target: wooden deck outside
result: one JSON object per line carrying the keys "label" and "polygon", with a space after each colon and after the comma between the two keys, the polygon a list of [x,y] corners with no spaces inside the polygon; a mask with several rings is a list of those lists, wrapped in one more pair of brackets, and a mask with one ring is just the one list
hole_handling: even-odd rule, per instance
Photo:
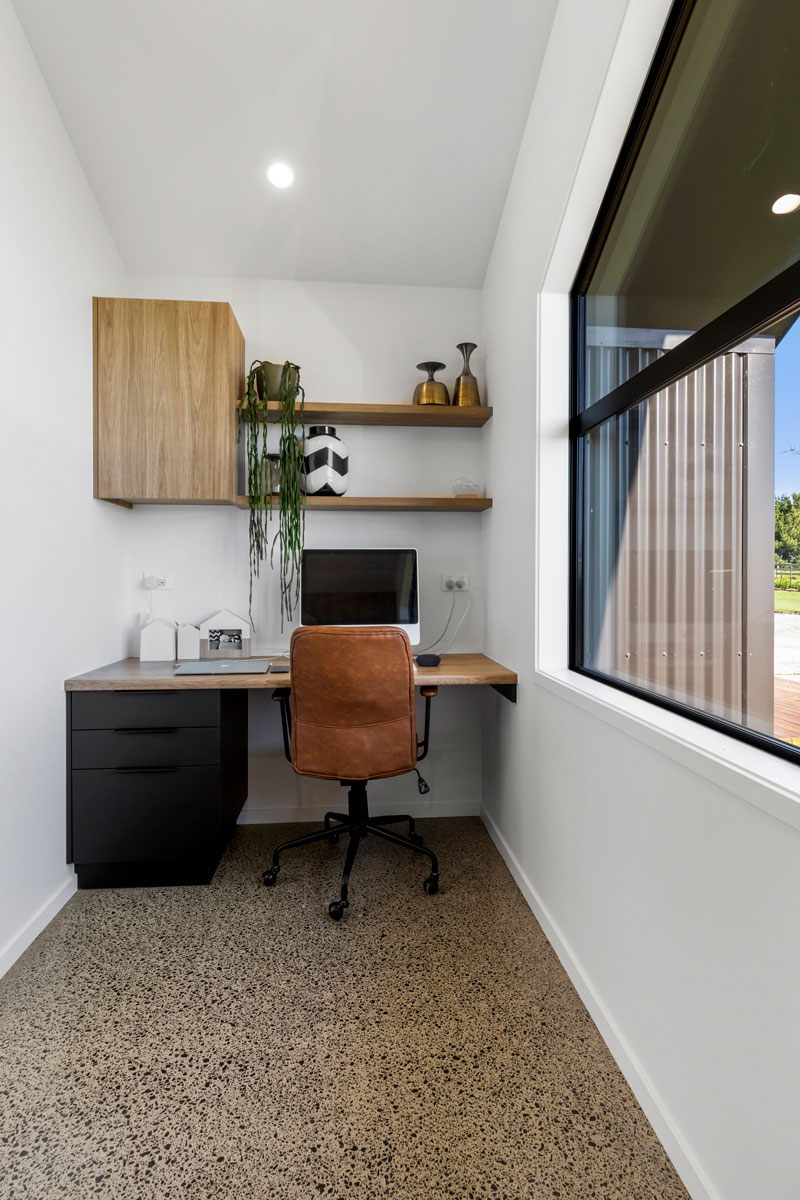
{"label": "wooden deck outside", "polygon": [[800,676],[776,676],[774,682],[774,736],[778,739],[800,745]]}

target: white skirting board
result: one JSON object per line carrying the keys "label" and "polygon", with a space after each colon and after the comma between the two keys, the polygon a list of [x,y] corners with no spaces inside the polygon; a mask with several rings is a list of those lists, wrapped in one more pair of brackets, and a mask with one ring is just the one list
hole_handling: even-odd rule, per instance
{"label": "white skirting board", "polygon": [[44,903],[0,951],[0,977],[2,977],[55,916],[77,889],[77,878],[73,877],[66,880]]}
{"label": "white skirting board", "polygon": [[[251,808],[246,805],[237,820],[241,825],[310,822],[321,823],[327,811],[347,812],[347,794],[344,788],[340,791],[332,791],[329,803],[307,807],[293,806],[262,808]],[[370,804],[370,814],[377,816],[398,812],[407,813],[417,820],[429,817],[459,817],[480,815],[478,804],[472,805],[457,802],[437,801],[430,803],[409,801],[403,802]]]}
{"label": "white skirting board", "polygon": [[499,851],[600,1033],[693,1200],[723,1200],[696,1162],[657,1091],[609,1013],[595,992],[591,982],[537,893],[502,834],[486,810],[482,806],[480,816]]}

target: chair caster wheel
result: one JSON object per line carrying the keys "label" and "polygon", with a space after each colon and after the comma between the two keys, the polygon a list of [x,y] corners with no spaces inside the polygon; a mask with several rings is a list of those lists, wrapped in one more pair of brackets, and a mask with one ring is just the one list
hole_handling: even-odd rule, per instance
{"label": "chair caster wheel", "polygon": [[423,845],[423,839],[420,834],[415,833],[409,833],[409,840],[416,845]]}
{"label": "chair caster wheel", "polygon": [[275,885],[277,877],[277,868],[272,868],[264,871],[262,876],[264,885],[267,887],[271,887]]}
{"label": "chair caster wheel", "polygon": [[344,904],[340,901],[330,902],[328,909],[329,916],[334,920],[338,922],[342,918],[344,910]]}
{"label": "chair caster wheel", "polygon": [[424,880],[423,885],[424,891],[429,895],[434,895],[438,893],[439,889],[438,875],[432,874]]}
{"label": "chair caster wheel", "polygon": [[326,840],[330,845],[334,846],[338,843],[339,837],[339,833],[332,833],[327,836]]}

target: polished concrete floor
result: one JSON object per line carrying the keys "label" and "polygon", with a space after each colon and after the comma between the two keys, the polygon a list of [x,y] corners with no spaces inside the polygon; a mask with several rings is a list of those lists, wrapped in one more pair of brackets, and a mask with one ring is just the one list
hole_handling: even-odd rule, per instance
{"label": "polished concrete floor", "polygon": [[296,826],[239,827],[211,887],[77,893],[0,983],[0,1193],[4,1198],[105,1197],[122,1200],[310,1200],[317,1196],[354,1200],[427,1198],[686,1200],[686,1192],[485,830],[476,818],[421,821],[418,828],[441,857],[442,893],[432,898],[423,893],[424,861],[374,838],[362,846],[351,881],[351,907],[339,925],[327,917],[327,901],[335,897],[343,849],[322,844],[288,855],[274,890],[262,888],[259,875],[277,838],[303,831]]}

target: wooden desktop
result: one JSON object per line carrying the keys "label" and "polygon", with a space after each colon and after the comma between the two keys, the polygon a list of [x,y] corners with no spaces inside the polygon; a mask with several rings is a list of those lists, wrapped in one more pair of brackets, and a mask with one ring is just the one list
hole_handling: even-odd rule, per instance
{"label": "wooden desktop", "polygon": [[[251,675],[175,675],[173,662],[144,662],[129,657],[64,681],[66,691],[197,690],[224,689],[252,690],[291,686],[291,675],[267,673]],[[444,654],[438,667],[415,667],[415,678],[418,685],[455,686],[488,685],[497,688],[514,689],[514,694],[508,694],[509,699],[516,700],[517,674],[486,656],[474,654]],[[288,665],[288,659],[272,658],[274,662]]]}

